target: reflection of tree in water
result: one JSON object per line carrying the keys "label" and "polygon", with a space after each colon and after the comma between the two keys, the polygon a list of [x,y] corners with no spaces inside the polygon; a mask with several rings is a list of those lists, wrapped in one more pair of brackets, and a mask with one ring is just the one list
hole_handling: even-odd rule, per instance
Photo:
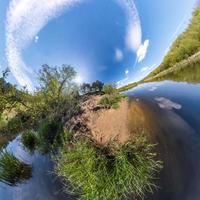
{"label": "reflection of tree in water", "polygon": [[16,158],[13,154],[6,151],[7,150],[2,150],[0,153],[0,181],[12,186],[16,186],[16,185],[25,181],[32,177],[32,167]]}

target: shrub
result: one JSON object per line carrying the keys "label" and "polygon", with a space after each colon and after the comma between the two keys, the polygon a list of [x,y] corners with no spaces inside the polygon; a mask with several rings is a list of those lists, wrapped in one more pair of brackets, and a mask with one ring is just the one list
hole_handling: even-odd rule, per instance
{"label": "shrub", "polygon": [[39,128],[38,135],[39,148],[44,152],[48,152],[53,149],[53,147],[60,145],[63,143],[63,135],[64,137],[63,131],[63,127],[61,123],[60,122],[52,121],[44,121],[40,126]]}
{"label": "shrub", "polygon": [[20,183],[30,178],[32,174],[32,167],[24,163],[16,158],[13,154],[8,152],[4,150],[0,152],[0,181],[10,185],[15,185],[18,183]]}
{"label": "shrub", "polygon": [[37,137],[35,133],[31,131],[26,131],[26,132],[22,134],[21,141],[23,145],[27,148],[32,151],[33,150],[36,148],[37,142]]}
{"label": "shrub", "polygon": [[154,145],[149,145],[144,137],[140,137],[134,141],[122,146],[112,145],[105,148],[92,146],[90,142],[86,141],[78,142],[71,147],[62,151],[60,157],[56,160],[58,161],[56,173],[72,185],[65,189],[73,194],[79,193],[83,200],[115,200],[126,199],[131,196],[144,198],[146,192],[151,192],[158,187],[153,182],[156,176],[156,173],[160,170],[162,166],[161,162],[156,160],[156,155],[154,152]]}
{"label": "shrub", "polygon": [[119,103],[124,96],[118,93],[114,93],[116,94],[109,95],[105,95],[101,98],[100,103],[100,104],[105,106],[107,107],[111,107],[115,109],[119,108]]}
{"label": "shrub", "polygon": [[111,95],[117,92],[117,90],[115,86],[116,85],[110,84],[108,84],[104,86],[103,90],[105,94]]}

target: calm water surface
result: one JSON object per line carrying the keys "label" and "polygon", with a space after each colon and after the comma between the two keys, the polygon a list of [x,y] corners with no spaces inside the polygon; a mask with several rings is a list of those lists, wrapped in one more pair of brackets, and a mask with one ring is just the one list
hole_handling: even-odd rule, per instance
{"label": "calm water surface", "polygon": [[33,168],[32,178],[31,178],[25,182],[14,187],[7,185],[3,183],[0,183],[0,200],[70,200],[71,198],[64,193],[62,185],[53,173],[52,174],[53,168],[53,164],[49,156],[40,154],[36,152],[32,155],[23,148],[20,142],[20,136],[19,136],[9,143],[6,148],[9,151],[13,152],[16,157],[26,163],[31,165]]}
{"label": "calm water surface", "polygon": [[154,129],[153,137],[158,144],[158,148],[160,152],[162,160],[164,161],[164,168],[161,175],[159,184],[161,188],[154,196],[147,199],[164,200],[200,200],[200,84],[180,83],[169,81],[165,81],[163,82],[159,82],[144,84],[127,92],[131,100],[141,102],[149,108],[151,114],[148,120]]}

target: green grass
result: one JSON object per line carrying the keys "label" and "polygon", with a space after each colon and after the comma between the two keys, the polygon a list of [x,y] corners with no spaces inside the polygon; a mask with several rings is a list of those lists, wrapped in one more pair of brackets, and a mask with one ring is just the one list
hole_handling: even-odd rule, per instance
{"label": "green grass", "polygon": [[99,103],[102,105],[103,105],[109,108],[111,107],[115,109],[119,108],[119,104],[122,98],[124,98],[124,97],[123,95],[118,93],[114,93],[114,94],[107,95],[109,94],[107,94],[102,97]]}
{"label": "green grass", "polygon": [[35,150],[36,146],[37,146],[38,140],[36,133],[35,133],[32,131],[27,131],[23,133],[21,139],[21,141],[24,146],[25,147],[31,151]]}
{"label": "green grass", "polygon": [[40,126],[38,132],[38,144],[39,150],[43,152],[43,153],[47,153],[51,151],[52,150],[56,149],[56,147],[62,146],[62,145],[64,141],[64,132],[63,127],[61,123],[56,121],[44,121]]}
{"label": "green grass", "polygon": [[154,145],[149,144],[145,138],[141,136],[137,139],[125,145],[121,146],[113,144],[105,148],[93,146],[93,142],[85,141],[80,141],[74,144],[68,144],[69,148],[64,148],[60,156],[57,160],[58,164],[57,165],[56,173],[63,178],[70,187],[66,186],[67,192],[71,192],[73,194],[79,194],[82,200],[113,200],[128,199],[130,196],[143,199],[145,196],[146,192],[153,192],[157,187],[154,183],[156,175],[162,167],[162,163],[156,159],[156,155],[154,152]]}
{"label": "green grass", "polygon": [[124,86],[117,89],[119,93],[120,92],[123,92],[133,88],[139,85],[138,84],[138,83],[135,82]]}
{"label": "green grass", "polygon": [[191,64],[191,65],[184,68],[182,68],[178,67],[174,68],[173,72],[167,74],[158,78],[153,79],[153,81],[171,80],[178,81],[178,82],[181,81],[193,83],[199,83],[200,81],[200,63],[195,63],[197,64]]}
{"label": "green grass", "polygon": [[0,152],[0,181],[5,183],[9,185],[16,185],[19,183],[23,182],[31,177],[32,173],[32,169],[31,166],[28,165],[17,159],[13,154],[8,152],[5,150],[4,150]]}

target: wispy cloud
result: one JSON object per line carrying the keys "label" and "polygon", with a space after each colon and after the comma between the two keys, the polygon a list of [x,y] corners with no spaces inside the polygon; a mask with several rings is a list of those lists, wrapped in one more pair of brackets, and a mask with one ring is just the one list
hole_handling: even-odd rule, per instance
{"label": "wispy cloud", "polygon": [[148,39],[143,42],[145,43],[142,43],[142,29],[140,20],[138,12],[134,2],[134,0],[117,0],[125,11],[127,15],[128,20],[126,38],[126,45],[128,49],[137,54],[137,58],[136,62],[141,62],[146,56],[149,45],[149,41]]}
{"label": "wispy cloud", "polygon": [[126,44],[127,48],[133,51],[134,52],[136,52],[140,45],[141,45],[142,37],[141,25],[139,15],[137,9],[133,0],[117,0],[121,7],[124,9],[128,19],[127,27],[126,40]]}
{"label": "wispy cloud", "polygon": [[11,0],[7,13],[6,34],[6,53],[9,66],[12,73],[20,85],[26,86],[29,91],[33,90],[33,85],[31,80],[28,75],[31,69],[27,67],[23,60],[22,54],[22,50],[31,42],[35,39],[35,37],[42,28],[52,19],[58,16],[65,8],[69,8],[76,3],[83,1],[84,0],[39,0],[41,1],[35,0]]}
{"label": "wispy cloud", "polygon": [[156,64],[152,64],[154,65],[143,67],[141,68],[140,72],[148,72],[148,73],[153,70],[156,66]]}
{"label": "wispy cloud", "polygon": [[34,41],[36,44],[38,42],[39,38],[38,34],[37,36],[36,34]]}
{"label": "wispy cloud", "polygon": [[146,56],[149,45],[149,40],[145,40],[144,43],[145,44],[141,44],[137,51],[137,61],[140,62],[143,60],[144,60],[144,59]]}
{"label": "wispy cloud", "polygon": [[118,48],[116,48],[115,51],[115,57],[116,61],[120,62],[121,61],[122,61],[124,56],[122,50]]}

